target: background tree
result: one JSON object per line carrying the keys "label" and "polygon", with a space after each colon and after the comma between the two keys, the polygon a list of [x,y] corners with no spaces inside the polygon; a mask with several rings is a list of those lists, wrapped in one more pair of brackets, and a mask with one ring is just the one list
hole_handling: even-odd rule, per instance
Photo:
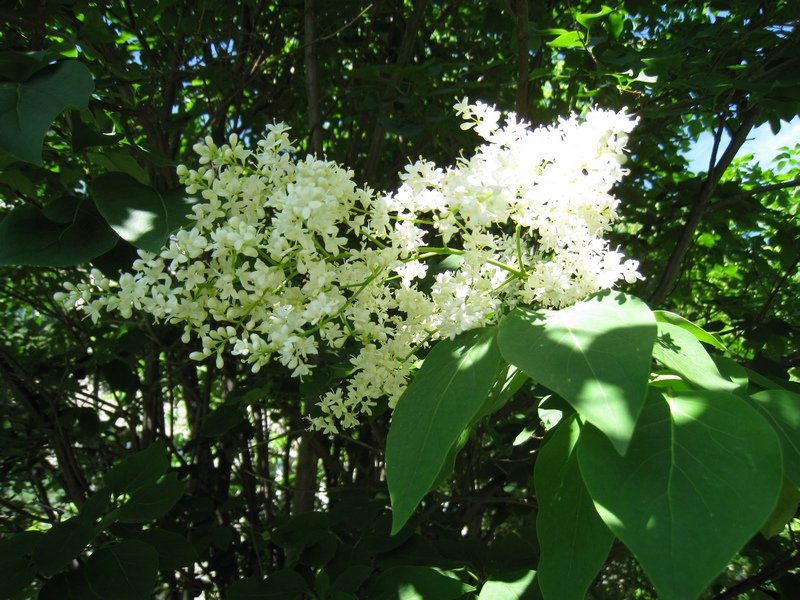
{"label": "background tree", "polygon": [[[641,120],[630,138],[629,174],[615,190],[623,216],[610,236],[628,255],[639,259],[646,279],[625,291],[693,320],[724,342],[731,358],[797,391],[799,295],[798,148],[776,149],[776,162],[765,168],[740,151],[754,127],[768,123],[776,132],[799,113],[798,4],[790,1],[686,2],[398,2],[250,1],[237,3],[130,0],[122,2],[5,2],[0,41],[0,332],[0,458],[3,462],[0,573],[7,597],[75,598],[218,597],[392,597],[402,582],[411,580],[424,597],[504,598],[502,588],[537,598],[536,482],[532,476],[541,443],[551,426],[539,401],[552,394],[542,386],[524,385],[500,410],[474,427],[456,458],[454,475],[424,499],[409,525],[391,537],[383,451],[390,422],[385,412],[350,435],[325,436],[308,432],[305,417],[327,381],[313,378],[298,383],[276,367],[253,374],[232,356],[223,362],[189,360],[196,343],[184,343],[177,327],[109,314],[94,322],[52,300],[65,281],[87,281],[93,268],[111,277],[131,269],[137,247],[158,251],[194,201],[179,185],[176,165],[197,163],[191,147],[208,135],[220,145],[232,133],[254,146],[270,122],[285,121],[303,150],[352,167],[360,184],[393,190],[407,161],[422,156],[446,165],[475,144],[451,110],[456,98],[479,99],[539,125],[590,107],[627,108]],[[789,521],[797,505],[797,488],[787,483],[773,537],[757,534],[705,593],[706,598],[736,597],[739,592],[794,598],[800,556]],[[588,592],[595,598],[655,597],[653,586],[625,546],[617,542]],[[692,173],[685,153],[704,131],[715,137],[705,173]]]}

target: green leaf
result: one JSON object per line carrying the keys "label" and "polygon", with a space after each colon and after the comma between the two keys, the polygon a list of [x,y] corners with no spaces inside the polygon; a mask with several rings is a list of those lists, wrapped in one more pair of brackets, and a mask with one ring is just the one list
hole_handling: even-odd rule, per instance
{"label": "green leaf", "polygon": [[120,133],[103,133],[96,130],[82,120],[81,115],[79,111],[72,111],[70,120],[72,137],[71,142],[72,151],[77,152],[88,147],[116,145],[125,136]]}
{"label": "green leaf", "polygon": [[126,540],[99,549],[90,556],[86,564],[86,576],[90,587],[101,598],[119,600],[150,600],[158,575],[158,553],[153,547],[146,543],[136,540]]}
{"label": "green leaf", "polygon": [[537,572],[532,570],[522,570],[500,575],[494,575],[484,583],[477,600],[542,600],[542,595],[537,584]]}
{"label": "green leaf", "polygon": [[144,523],[152,521],[166,514],[177,502],[183,496],[185,489],[182,483],[178,480],[177,474],[173,472],[168,474],[158,482],[145,485],[136,490],[128,501],[120,507],[118,514],[118,521],[124,523]]}
{"label": "green leaf", "polygon": [[37,596],[37,600],[106,600],[97,595],[89,586],[85,570],[81,569],[76,571],[70,571],[63,573],[57,575],[45,583]]}
{"label": "green leaf", "polygon": [[185,535],[162,529],[152,527],[135,534],[131,537],[149,544],[157,550],[159,559],[159,570],[166,572],[189,567],[199,560],[198,552]]}
{"label": "green leaf", "polygon": [[236,582],[227,588],[226,593],[227,600],[295,600],[310,591],[308,585],[301,575],[289,569],[284,569],[269,576],[266,580],[260,581],[252,577],[243,579]]}
{"label": "green leaf", "polygon": [[21,160],[42,166],[42,145],[46,134],[56,116],[69,106],[73,106],[79,109],[86,109],[95,83],[88,68],[76,60],[65,60],[39,72],[24,82],[0,82],[0,148]]}
{"label": "green leaf", "polygon": [[167,452],[162,443],[156,442],[146,449],[127,457],[113,466],[104,477],[105,484],[110,486],[115,494],[130,494],[145,486],[156,482],[165,474],[169,464]]}
{"label": "green leaf", "polygon": [[246,414],[242,406],[238,402],[231,404],[224,404],[216,408],[205,417],[202,424],[200,432],[203,437],[216,437],[222,435],[245,420]]}
{"label": "green leaf", "polygon": [[38,570],[31,560],[17,559],[9,561],[0,563],[0,582],[2,582],[2,591],[0,591],[0,598],[10,598],[14,597],[32,584]]}
{"label": "green leaf", "polygon": [[492,387],[502,359],[495,338],[496,328],[483,328],[464,333],[452,340],[441,341],[431,350],[419,372],[397,403],[387,441],[386,458],[386,471],[393,511],[392,535],[399,531],[436,480],[451,448],[479,410]]}
{"label": "green leaf", "polygon": [[138,183],[146,186],[149,182],[149,175],[146,169],[129,153],[128,149],[116,148],[103,151],[88,152],[87,156],[91,163],[109,172],[122,174],[130,176]]}
{"label": "green leaf", "polygon": [[669,323],[682,328],[691,333],[700,341],[711,345],[723,352],[727,352],[727,347],[718,339],[695,324],[677,314],[661,310],[655,310],[653,313],[657,321],[663,323]]}
{"label": "green leaf", "polygon": [[0,564],[10,561],[22,558],[32,553],[36,547],[46,535],[45,532],[28,530],[16,534],[6,539],[0,539]]}
{"label": "green leaf", "polygon": [[780,446],[774,431],[746,401],[730,394],[712,391],[687,392],[669,397],[654,389],[648,397],[627,455],[621,458],[602,434],[591,426],[585,426],[578,443],[579,464],[586,485],[603,520],[634,554],[650,578],[662,600],[696,598],[724,568],[739,549],[757,532],[776,504],[782,481]]}
{"label": "green leaf", "polygon": [[765,538],[769,538],[779,534],[785,529],[787,524],[792,520],[797,512],[800,501],[800,491],[796,485],[791,482],[787,477],[784,477],[780,494],[775,508],[771,514],[759,530]]}
{"label": "green leaf", "polygon": [[576,21],[588,30],[590,29],[593,23],[613,11],[609,6],[602,5],[601,10],[596,13],[584,13],[576,15]]}
{"label": "green leaf", "polygon": [[190,213],[193,202],[180,188],[169,192],[162,192],[141,183],[126,173],[113,172],[101,175],[95,179],[92,190],[93,196],[99,210],[110,226],[125,240],[140,248],[156,253],[161,251],[165,245],[170,234],[188,222],[186,216]]}
{"label": "green leaf", "polygon": [[800,395],[784,390],[767,390],[754,394],[750,397],[755,408],[770,424],[777,434],[781,444],[784,470],[786,475],[796,486],[800,488]]}
{"label": "green leaf", "polygon": [[109,505],[112,493],[111,488],[106,486],[99,489],[91,496],[87,500],[80,508],[79,517],[89,523],[93,523],[105,515]]}
{"label": "green leaf", "polygon": [[733,393],[741,389],[739,382],[726,378],[719,370],[715,362],[695,336],[684,328],[670,323],[659,322],[658,327],[658,337],[656,345],[653,351],[653,357],[665,366],[674,371],[689,382],[703,389]]}
{"label": "green leaf", "polygon": [[551,598],[583,600],[587,590],[605,561],[615,536],[598,515],[580,472],[576,448],[581,428],[576,415],[571,415],[561,423],[542,447],[536,461],[534,475],[539,510],[537,514],[537,531],[541,552],[538,568],[539,585],[545,597]]}
{"label": "green leaf", "polygon": [[583,37],[580,31],[571,31],[558,36],[553,40],[547,42],[547,45],[554,48],[575,48],[573,47],[582,48],[583,46]]}
{"label": "green leaf", "polygon": [[472,586],[464,583],[458,579],[448,575],[436,568],[420,566],[399,566],[387,569],[374,582],[370,599],[375,600],[426,600],[434,598],[438,600],[452,600],[476,589]]}
{"label": "green leaf", "polygon": [[32,556],[40,571],[46,576],[52,576],[81,554],[88,544],[94,537],[94,531],[91,524],[78,517],[56,524],[46,532],[44,536],[34,549]]}
{"label": "green leaf", "polygon": [[42,62],[44,52],[20,52],[7,50],[0,52],[0,77],[17,82],[24,82],[32,75],[48,66],[48,62]]}
{"label": "green leaf", "polygon": [[606,434],[621,454],[626,451],[647,392],[647,384],[650,373],[650,358],[657,331],[652,313],[642,300],[620,293],[601,293],[565,309],[529,311],[515,308],[501,323],[498,340],[503,356],[509,363],[521,369],[533,379],[562,396],[582,416]]}
{"label": "green leaf", "polygon": [[67,266],[82,264],[111,250],[119,238],[107,225],[90,200],[65,197],[54,201],[43,211],[37,207],[29,204],[18,206],[9,212],[0,223],[0,265]]}
{"label": "green leaf", "polygon": [[373,572],[373,567],[366,565],[353,565],[340,574],[334,581],[329,590],[331,594],[340,593],[356,594],[357,591]]}

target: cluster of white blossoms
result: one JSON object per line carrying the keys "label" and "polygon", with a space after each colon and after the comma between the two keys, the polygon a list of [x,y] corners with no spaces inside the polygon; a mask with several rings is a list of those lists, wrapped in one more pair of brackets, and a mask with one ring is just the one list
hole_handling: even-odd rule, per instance
{"label": "cluster of white blossoms", "polygon": [[322,346],[350,357],[350,375],[321,396],[310,427],[330,433],[353,427],[385,397],[392,408],[407,386],[411,368],[429,343],[492,323],[516,304],[560,308],[618,282],[640,279],[637,261],[627,260],[602,237],[616,217],[617,201],[608,191],[624,175],[624,146],[636,120],[622,112],[592,110],[582,118],[573,116],[552,127],[531,130],[511,113],[500,124],[501,114],[489,105],[462,101],[455,109],[485,142],[471,155],[446,168],[421,160],[407,166],[398,191],[378,194],[354,184],[353,173],[330,161],[310,157],[299,161],[285,125],[272,125],[253,153],[234,135],[220,148],[209,138],[193,148],[200,157],[197,171],[181,166],[177,171],[188,192],[203,197],[193,208],[193,226],[177,232],[158,256],[141,250],[132,270],[113,283],[94,270],[89,284],[67,284],[59,297],[68,308],[78,307],[97,320],[103,311],[115,311],[127,319],[137,310],[184,328],[184,342],[196,337],[202,346],[190,356],[198,361],[214,356],[221,366],[225,352],[238,356],[255,372],[272,360],[278,360],[295,378],[310,375]]}

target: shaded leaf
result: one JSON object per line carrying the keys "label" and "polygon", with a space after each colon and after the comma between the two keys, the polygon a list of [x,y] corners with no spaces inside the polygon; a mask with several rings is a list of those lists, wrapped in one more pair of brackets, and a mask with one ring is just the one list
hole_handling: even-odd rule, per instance
{"label": "shaded leaf", "polygon": [[397,403],[387,441],[386,458],[387,479],[393,510],[393,534],[400,530],[421,500],[430,490],[445,463],[448,453],[480,408],[493,386],[495,377],[502,359],[495,338],[496,328],[483,328],[464,333],[452,340],[439,341],[431,351],[419,372]]}
{"label": "shaded leaf", "polygon": [[31,584],[36,576],[37,570],[36,566],[31,560],[17,559],[0,563],[0,582],[2,582],[2,591],[0,591],[0,598],[12,598],[21,592]]}
{"label": "shaded leaf", "polygon": [[166,514],[177,502],[183,496],[185,489],[182,483],[178,480],[177,474],[173,472],[168,474],[158,482],[144,485],[135,491],[127,502],[120,507],[118,514],[118,520],[123,523],[144,523],[153,521]]}
{"label": "shaded leaf", "polygon": [[79,109],[86,109],[94,86],[94,81],[88,68],[80,62],[73,60],[65,60],[43,70],[23,82],[6,81],[0,83],[0,148],[21,160],[42,166],[42,147],[45,135],[56,117],[68,106],[73,106]]}
{"label": "shaded leaf", "polygon": [[82,553],[88,544],[94,537],[94,531],[91,524],[78,517],[56,524],[46,532],[44,536],[34,549],[32,556],[40,571],[46,576],[54,575]]}
{"label": "shaded leaf", "polygon": [[148,543],[157,550],[159,559],[159,569],[166,572],[189,567],[199,560],[198,552],[185,535],[162,529],[152,527],[135,534],[132,538]]}
{"label": "shaded leaf", "polygon": [[723,352],[727,351],[726,346],[716,337],[690,321],[674,313],[661,310],[652,311],[658,322],[668,323],[680,327],[693,334],[699,341],[710,344]]}
{"label": "shaded leaf", "polygon": [[67,266],[82,264],[111,250],[119,238],[107,225],[91,201],[68,197],[53,201],[44,212],[37,207],[29,204],[18,206],[8,213],[0,223],[0,265]]}
{"label": "shaded leaf", "polygon": [[37,600],[106,600],[96,594],[90,587],[86,575],[86,571],[82,569],[58,574],[45,583],[37,596]]}
{"label": "shaded leaf", "polygon": [[243,579],[232,584],[226,591],[226,600],[295,600],[298,596],[310,591],[307,583],[299,574],[291,570],[285,569],[272,574],[265,580],[259,580],[253,577]]}
{"label": "shaded leaf", "polygon": [[761,527],[760,532],[765,538],[769,538],[779,534],[785,529],[787,524],[794,518],[800,504],[800,491],[797,486],[790,481],[787,477],[784,477],[782,488],[775,508],[769,517]]}
{"label": "shaded leaf", "polygon": [[609,527],[633,552],[663,600],[694,598],[720,573],[735,554],[758,530],[775,506],[783,478],[779,442],[771,427],[744,400],[730,394],[712,391],[687,392],[668,397],[655,388],[649,396],[627,455],[621,458],[598,430],[586,425],[578,442],[579,466],[598,512]]}
{"label": "shaded leaf", "polygon": [[158,577],[158,553],[153,547],[146,543],[136,540],[126,540],[98,549],[88,559],[86,565],[86,576],[90,587],[101,598],[119,600],[148,600],[151,596]]}
{"label": "shaded leaf", "polygon": [[104,173],[95,179],[92,189],[94,199],[101,213],[111,227],[125,240],[140,248],[156,253],[160,252],[165,245],[170,234],[188,222],[186,215],[191,212],[191,207],[194,201],[179,188],[168,192],[162,192],[139,182],[130,175],[119,172]]}
{"label": "shaded leaf", "polygon": [[599,516],[584,482],[579,468],[576,447],[580,431],[580,425],[576,416],[572,415],[561,423],[542,447],[536,461],[534,477],[539,509],[537,516],[537,533],[542,555],[537,566],[540,589],[546,597],[551,598],[583,600],[587,590],[605,561],[615,536]]}
{"label": "shaded leaf", "polygon": [[146,485],[154,483],[166,473],[169,461],[166,449],[160,442],[156,442],[146,449],[127,457],[113,466],[104,477],[105,483],[112,488],[113,492],[118,495],[128,493],[132,493]]}
{"label": "shaded leaf", "polygon": [[665,366],[674,371],[693,384],[703,389],[721,391],[732,393],[741,389],[739,383],[724,376],[719,370],[716,364],[706,350],[694,335],[682,327],[661,321],[658,325],[658,337],[656,345],[653,351],[653,357]]}
{"label": "shaded leaf", "polygon": [[438,600],[452,600],[476,589],[475,588],[433,567],[413,566],[398,566],[386,570],[376,579],[372,587],[371,600],[424,600],[434,598]]}
{"label": "shaded leaf", "polygon": [[750,397],[756,409],[770,424],[777,434],[781,444],[783,459],[783,465],[786,475],[796,486],[800,488],[800,395],[784,390],[766,390],[755,394]]}

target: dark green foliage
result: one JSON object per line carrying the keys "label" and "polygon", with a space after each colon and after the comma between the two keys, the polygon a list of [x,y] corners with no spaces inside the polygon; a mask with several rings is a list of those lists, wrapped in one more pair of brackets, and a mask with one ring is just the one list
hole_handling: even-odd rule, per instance
{"label": "dark green foliage", "polygon": [[[798,597],[800,558],[795,536],[800,468],[800,219],[800,147],[775,149],[774,164],[745,155],[741,146],[759,124],[778,131],[799,113],[798,4],[789,0],[722,2],[589,1],[439,2],[208,1],[38,2],[19,0],[0,7],[0,480],[0,599],[293,598],[478,598],[482,600],[593,598]],[[207,135],[220,144],[233,132],[253,146],[269,122],[285,121],[302,147],[353,168],[359,181],[390,190],[410,157],[449,164],[474,144],[450,109],[463,96],[497,105],[537,125],[592,105],[630,110],[640,121],[630,140],[629,174],[616,190],[622,216],[609,236],[627,255],[639,259],[646,281],[562,311],[514,310],[495,326],[435,346],[391,423],[384,406],[352,436],[324,437],[304,431],[315,398],[352,368],[344,356],[322,356],[314,377],[298,383],[273,363],[256,375],[229,355],[221,366],[188,360],[197,345],[171,326],[104,313],[93,322],[52,300],[64,281],[85,281],[93,267],[112,278],[130,269],[139,249],[157,251],[180,226],[193,199],[181,189],[174,167],[196,162],[191,147]],[[692,172],[685,153],[703,132],[717,140],[699,173]]]}

